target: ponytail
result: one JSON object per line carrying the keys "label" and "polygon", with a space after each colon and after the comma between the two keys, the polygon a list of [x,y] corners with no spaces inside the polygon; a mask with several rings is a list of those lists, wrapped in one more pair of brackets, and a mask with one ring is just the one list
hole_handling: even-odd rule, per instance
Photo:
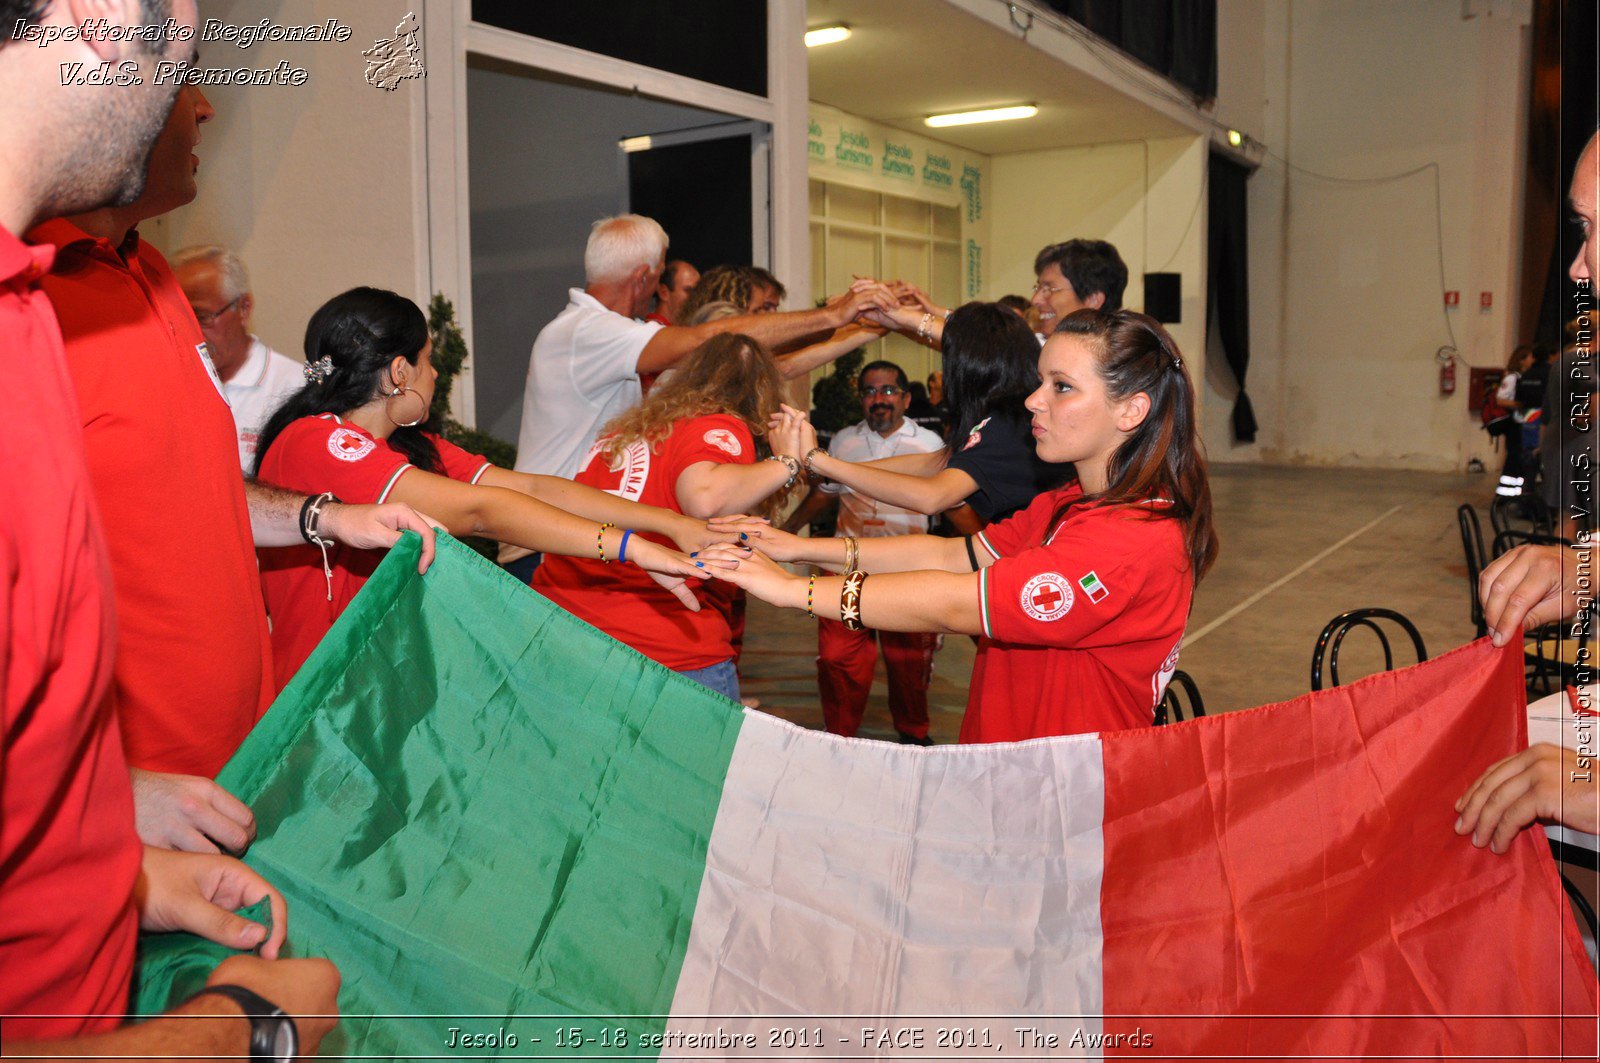
{"label": "ponytail", "polygon": [[[258,443],[254,475],[259,476],[261,465],[273,442],[288,425],[299,419],[329,413],[341,416],[372,401],[383,391],[390,362],[398,356],[415,365],[429,337],[427,321],[416,304],[393,292],[361,286],[333,297],[313,314],[307,327],[304,345],[308,383],[278,407],[266,424]],[[388,438],[388,444],[418,468],[431,472],[443,472],[436,446],[418,427],[397,427]]]}

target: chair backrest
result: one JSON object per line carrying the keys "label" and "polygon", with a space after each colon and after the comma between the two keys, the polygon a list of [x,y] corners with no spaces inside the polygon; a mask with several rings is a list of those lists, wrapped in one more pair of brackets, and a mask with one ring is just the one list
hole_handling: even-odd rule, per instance
{"label": "chair backrest", "polygon": [[1339,686],[1338,660],[1341,646],[1346,635],[1356,627],[1369,628],[1377,636],[1384,654],[1384,672],[1394,668],[1394,658],[1389,637],[1377,621],[1393,622],[1411,639],[1418,663],[1427,660],[1427,654],[1419,631],[1406,617],[1395,611],[1382,608],[1365,608],[1342,613],[1331,620],[1323,629],[1316,642],[1311,667],[1311,691],[1323,689],[1323,675],[1325,659],[1330,686]]}
{"label": "chair backrest", "polygon": [[1187,701],[1187,718],[1191,719],[1205,715],[1204,703],[1196,685],[1191,676],[1181,670],[1175,670],[1155,711],[1154,725],[1160,726],[1170,722],[1178,722],[1185,718],[1184,700]]}
{"label": "chair backrest", "polygon": [[1570,546],[1571,542],[1565,538],[1548,533],[1511,528],[1498,533],[1493,539],[1493,556],[1497,558],[1517,546],[1528,544]]}
{"label": "chair backrest", "polygon": [[1469,591],[1470,616],[1478,638],[1488,634],[1479,593],[1479,578],[1487,562],[1480,522],[1475,507],[1464,502],[1457,510],[1459,528],[1465,556]]}

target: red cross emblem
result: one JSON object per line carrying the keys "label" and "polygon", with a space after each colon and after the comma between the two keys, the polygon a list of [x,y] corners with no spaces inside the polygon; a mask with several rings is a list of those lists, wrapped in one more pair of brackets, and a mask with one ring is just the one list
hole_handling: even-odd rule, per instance
{"label": "red cross emblem", "polygon": [[1074,596],[1071,588],[1059,573],[1049,572],[1036,575],[1026,583],[1022,590],[1020,603],[1024,612],[1035,620],[1050,621],[1058,619],[1069,611],[1073,604]]}

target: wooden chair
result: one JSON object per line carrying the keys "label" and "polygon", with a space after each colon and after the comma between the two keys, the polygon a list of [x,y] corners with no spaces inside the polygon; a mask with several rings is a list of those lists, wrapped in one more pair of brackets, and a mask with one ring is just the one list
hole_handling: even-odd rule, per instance
{"label": "wooden chair", "polygon": [[1365,608],[1342,613],[1331,620],[1322,630],[1315,645],[1311,667],[1311,691],[1323,689],[1323,675],[1325,662],[1331,687],[1341,685],[1338,670],[1338,658],[1343,640],[1350,631],[1358,627],[1367,628],[1377,636],[1384,654],[1384,672],[1394,668],[1394,658],[1389,636],[1378,622],[1387,621],[1399,627],[1410,639],[1419,663],[1427,660],[1427,654],[1419,631],[1411,621],[1397,611],[1381,608]]}
{"label": "wooden chair", "polygon": [[[1183,720],[1185,711],[1189,719],[1205,716],[1204,704],[1194,680],[1182,670],[1176,669],[1156,709],[1154,724],[1159,726]],[[1183,707],[1186,699],[1187,710]],[[1182,697],[1178,696],[1181,688]]]}

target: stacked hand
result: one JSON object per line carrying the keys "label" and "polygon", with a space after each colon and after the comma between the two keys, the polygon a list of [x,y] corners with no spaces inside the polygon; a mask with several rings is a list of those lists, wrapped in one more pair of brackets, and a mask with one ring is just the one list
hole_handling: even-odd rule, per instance
{"label": "stacked hand", "polygon": [[[711,577],[713,570],[723,564],[720,553],[715,561],[707,560],[703,550],[698,560],[642,537],[636,536],[630,539],[627,548],[627,561],[640,567],[657,583],[670,591],[691,611],[699,612],[701,606],[689,585],[690,580],[700,581]],[[740,549],[725,541],[719,550]]]}
{"label": "stacked hand", "polygon": [[886,286],[874,281],[857,280],[850,288],[828,302],[825,307],[833,316],[835,326],[843,326],[863,318],[869,311],[878,310],[887,311],[897,305],[898,299]]}
{"label": "stacked hand", "polygon": [[817,437],[815,429],[806,413],[783,403],[777,412],[771,416],[768,426],[768,438],[774,453],[793,457],[803,462],[807,453],[817,446]]}
{"label": "stacked hand", "polygon": [[716,578],[733,584],[766,602],[783,607],[804,607],[807,581],[785,570],[765,551],[773,541],[798,540],[794,535],[769,528],[762,535],[761,548],[753,550],[726,545],[713,547],[700,556],[716,566],[712,570]]}

